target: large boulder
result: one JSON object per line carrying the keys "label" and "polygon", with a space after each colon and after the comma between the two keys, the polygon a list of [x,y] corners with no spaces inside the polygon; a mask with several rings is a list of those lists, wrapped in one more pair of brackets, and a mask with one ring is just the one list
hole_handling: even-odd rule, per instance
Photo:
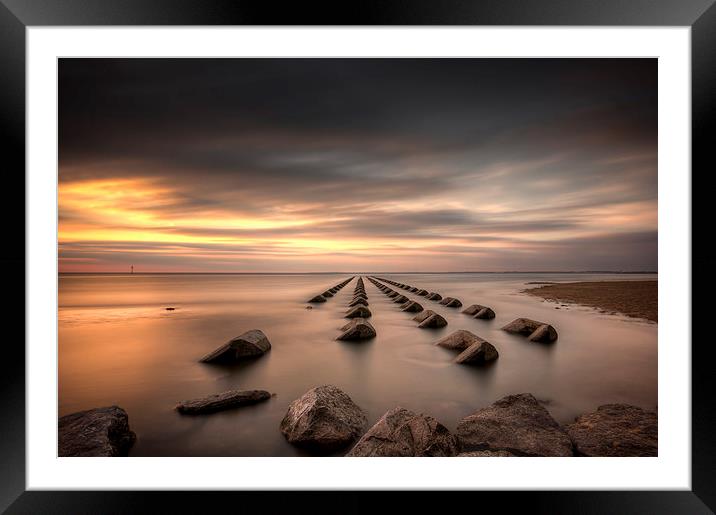
{"label": "large boulder", "polygon": [[239,360],[259,357],[270,350],[271,345],[265,334],[261,330],[255,329],[246,332],[201,358],[200,362],[234,362]]}
{"label": "large boulder", "polygon": [[326,298],[322,295],[317,295],[309,300],[308,302],[311,303],[321,303],[326,302]]}
{"label": "large boulder", "polygon": [[376,332],[373,326],[364,318],[355,318],[341,328],[342,334],[337,337],[337,340],[345,340],[343,341],[370,339],[376,336]]}
{"label": "large boulder", "polygon": [[435,342],[435,345],[452,350],[463,351],[472,345],[477,343],[486,342],[486,341],[469,331],[460,329],[450,334]]}
{"label": "large boulder", "polygon": [[409,301],[402,306],[401,307],[402,311],[409,312],[418,312],[423,311],[423,306],[418,303],[414,301]]}
{"label": "large boulder", "polygon": [[462,313],[470,315],[478,319],[494,319],[495,315],[494,311],[488,307],[476,304],[474,304],[462,310]]}
{"label": "large boulder", "polygon": [[551,416],[547,410],[529,393],[506,396],[490,406],[462,419],[458,424],[456,432],[461,444],[463,451],[504,450],[520,456],[572,456],[572,444],[567,434]]}
{"label": "large boulder", "polygon": [[345,318],[368,318],[372,316],[371,312],[365,305],[361,304],[356,306],[352,308],[346,313]]}
{"label": "large boulder", "polygon": [[58,455],[62,457],[69,456],[95,457],[116,456],[127,456],[129,450],[136,440],[136,435],[129,427],[127,413],[121,408],[117,406],[110,406],[73,413],[59,418],[58,423]]}
{"label": "large boulder", "polygon": [[585,456],[620,456],[625,457],[658,456],[658,427],[657,414],[632,405],[620,404],[609,404],[598,407],[596,411],[576,417],[575,422],[566,426],[566,430],[574,445],[575,454]]}
{"label": "large boulder", "polygon": [[555,341],[558,336],[556,331],[552,325],[526,318],[518,318],[501,328],[507,332],[527,336],[530,341],[549,343]]}
{"label": "large boulder", "polygon": [[326,452],[332,451],[349,445],[362,434],[367,424],[367,419],[364,413],[347,394],[335,386],[327,385],[313,388],[291,403],[280,425],[280,429],[290,444]]}
{"label": "large boulder", "polygon": [[202,398],[184,401],[176,405],[175,409],[181,413],[186,414],[196,414],[209,413],[246,405],[255,404],[269,399],[271,395],[268,391],[260,390],[249,390],[245,391],[235,390],[230,390],[220,393],[207,396]]}
{"label": "large boulder", "polygon": [[446,427],[433,418],[422,414],[418,415],[413,412],[401,407],[396,407],[383,415],[377,422],[356,444],[347,455],[353,457],[402,457],[425,456],[456,456],[459,451],[458,441],[449,431]]}

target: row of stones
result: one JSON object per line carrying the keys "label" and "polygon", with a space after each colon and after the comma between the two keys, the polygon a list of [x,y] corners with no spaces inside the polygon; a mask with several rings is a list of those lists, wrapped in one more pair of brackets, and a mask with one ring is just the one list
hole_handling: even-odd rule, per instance
{"label": "row of stones", "polygon": [[389,287],[380,283],[376,280],[369,277],[369,280],[381,291],[394,301],[394,303],[398,303],[402,311],[413,313],[419,313],[412,319],[419,323],[418,328],[438,328],[445,327],[448,323],[445,318],[431,310],[424,310],[423,306],[417,302],[413,301],[393,290]]}
{"label": "row of stones", "polygon": [[[548,343],[554,342],[558,336],[556,329],[550,324],[533,320],[528,318],[517,318],[508,324],[502,327],[504,331],[525,336],[531,341],[535,342]],[[449,307],[461,307],[462,303],[457,299],[449,297],[442,298],[438,293],[427,293],[427,290],[422,289],[409,285],[393,281],[383,278],[376,278],[383,281],[432,300],[443,299],[439,302]],[[461,312],[479,319],[495,319],[495,311],[489,307],[478,304],[472,304]]]}
{"label": "row of stones", "polygon": [[323,293],[315,296],[308,301],[310,303],[324,303],[327,299],[332,297],[352,280],[355,277],[353,276],[323,292]]}
{"label": "row of stones", "polygon": [[352,319],[349,323],[340,328],[341,333],[336,340],[348,341],[363,340],[373,338],[377,335],[375,329],[366,318],[371,318],[372,314],[368,306],[368,297],[362,277],[359,277],[354,291],[354,295],[348,306],[349,308],[344,317]]}

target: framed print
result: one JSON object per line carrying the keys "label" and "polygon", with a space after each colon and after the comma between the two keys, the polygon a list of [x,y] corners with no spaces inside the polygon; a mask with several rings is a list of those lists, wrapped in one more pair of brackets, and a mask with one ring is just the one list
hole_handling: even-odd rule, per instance
{"label": "framed print", "polygon": [[11,344],[4,360],[2,508],[12,513],[201,511],[208,503],[257,501],[270,509],[323,503],[362,513],[396,490],[408,505],[440,507],[451,494],[466,502],[568,513],[588,504],[594,512],[710,513],[715,503],[708,346],[694,337],[692,295],[692,260],[693,184],[713,162],[711,147],[716,10],[710,2],[534,3],[361,4],[350,17],[318,6],[279,9],[233,2],[97,3],[2,0],[2,116],[9,192],[25,191],[25,226],[15,222],[20,207],[7,202],[8,244],[4,262],[10,282],[26,301],[9,303],[9,320],[25,319],[23,345]]}

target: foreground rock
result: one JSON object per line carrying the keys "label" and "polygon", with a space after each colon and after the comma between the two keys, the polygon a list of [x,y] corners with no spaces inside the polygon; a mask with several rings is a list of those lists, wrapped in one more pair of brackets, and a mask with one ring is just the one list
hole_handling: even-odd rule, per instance
{"label": "foreground rock", "polygon": [[530,341],[549,343],[555,341],[558,336],[556,330],[551,325],[541,322],[526,318],[518,318],[501,328],[503,330],[510,333],[527,336]]}
{"label": "foreground rock", "polygon": [[376,336],[376,332],[372,325],[364,318],[355,318],[341,328],[342,334],[336,338],[339,340],[345,340],[343,341],[370,339]]}
{"label": "foreground rock", "polygon": [[196,414],[209,413],[246,405],[250,405],[267,400],[272,396],[269,392],[262,390],[250,390],[244,391],[232,390],[212,395],[206,397],[182,402],[176,405],[175,409],[181,413],[188,414]]}
{"label": "foreground rock", "polygon": [[287,412],[280,425],[280,429],[290,444],[322,451],[332,451],[349,445],[362,434],[367,424],[367,418],[361,409],[354,403],[350,397],[337,387],[330,385],[315,387],[290,404]]}
{"label": "foreground rock", "polygon": [[228,342],[214,351],[201,358],[200,362],[233,362],[241,360],[259,357],[269,351],[271,347],[269,340],[261,330],[255,329],[246,332]]}
{"label": "foreground rock", "polygon": [[573,443],[576,455],[589,456],[614,456],[629,457],[658,456],[658,431],[657,414],[638,407],[624,404],[609,404],[600,406],[596,411],[578,417],[575,422],[566,426],[566,430]]}
{"label": "foreground rock", "polygon": [[372,316],[371,312],[368,308],[361,304],[356,306],[351,309],[346,313],[345,318],[368,318]]}
{"label": "foreground rock", "polygon": [[433,418],[422,414],[418,415],[404,408],[396,407],[385,414],[378,421],[356,444],[347,455],[353,457],[369,457],[373,456],[392,457],[437,456],[456,456],[459,451],[458,439],[450,433],[448,429]]}
{"label": "foreground rock", "polygon": [[98,457],[121,456],[127,456],[129,450],[136,440],[136,435],[129,427],[127,413],[121,408],[117,406],[110,406],[72,413],[59,418],[58,425],[58,455],[62,457],[69,456]]}
{"label": "foreground rock", "polygon": [[477,304],[473,304],[462,311],[462,313],[470,315],[477,319],[495,319],[495,312],[491,308]]}
{"label": "foreground rock", "polygon": [[480,410],[460,421],[456,429],[463,451],[506,451],[521,456],[572,456],[572,444],[569,437],[543,406],[529,393],[506,396],[489,407]]}

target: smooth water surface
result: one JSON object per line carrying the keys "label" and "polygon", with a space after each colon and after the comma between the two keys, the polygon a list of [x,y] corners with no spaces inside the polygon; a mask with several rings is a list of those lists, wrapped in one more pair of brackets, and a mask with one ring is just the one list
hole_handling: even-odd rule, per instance
{"label": "smooth water surface", "polygon": [[[653,279],[657,276],[590,274],[381,274],[377,275],[460,299],[465,306],[476,303],[493,307],[497,317],[490,321],[476,320],[455,310],[399,290],[449,320],[446,329],[424,330],[364,277],[377,338],[363,343],[335,342],[355,285],[355,279],[325,303],[306,310],[306,300],[345,279],[352,274],[278,275],[61,275],[59,282],[59,415],[115,403],[125,409],[138,439],[130,454],[134,456],[283,456],[306,455],[287,443],[278,429],[289,403],[315,385],[334,384],[350,395],[367,413],[371,425],[387,410],[398,405],[433,416],[453,431],[459,419],[507,394],[532,392],[561,424],[604,403],[624,402],[652,409],[657,405],[657,325],[576,306],[562,306],[520,293],[529,281],[556,281]],[[230,389],[265,389],[277,395],[263,404],[202,416],[181,416],[173,408],[177,402]],[[198,358],[248,329],[262,329],[271,341],[272,351],[256,360],[228,367],[199,363]],[[431,343],[457,329],[467,329],[495,344],[501,356],[493,365],[483,368],[452,364],[455,354]],[[536,344],[498,329],[519,316],[554,324],[560,338],[552,345]]]}

